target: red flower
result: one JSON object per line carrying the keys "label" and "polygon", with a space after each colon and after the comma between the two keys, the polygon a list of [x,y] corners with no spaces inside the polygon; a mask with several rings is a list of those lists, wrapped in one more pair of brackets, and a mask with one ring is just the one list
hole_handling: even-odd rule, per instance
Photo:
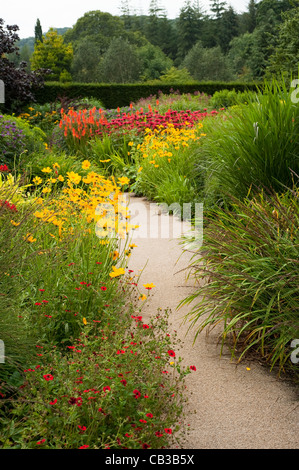
{"label": "red flower", "polygon": [[55,378],[50,374],[46,374],[42,376],[44,377],[43,378],[47,381],[51,381]]}
{"label": "red flower", "polygon": [[149,327],[149,325],[145,324],[143,324],[143,328],[146,329],[150,328]]}
{"label": "red flower", "polygon": [[159,432],[161,431],[156,431],[155,434],[157,437],[163,437],[163,433]]}
{"label": "red flower", "polygon": [[102,291],[106,291],[107,289],[107,287],[103,286],[101,288]]}
{"label": "red flower", "polygon": [[0,165],[0,172],[10,171],[7,166],[6,164],[2,164],[4,165]]}
{"label": "red flower", "polygon": [[170,428],[166,428],[164,429],[165,433],[166,433],[171,435],[172,433],[172,429]]}
{"label": "red flower", "polygon": [[143,419],[138,420],[142,423],[147,423],[147,421]]}
{"label": "red flower", "polygon": [[42,439],[42,440],[37,442],[36,444],[38,445],[42,445],[46,440],[47,439]]}
{"label": "red flower", "polygon": [[175,352],[172,350],[168,350],[168,352],[169,356],[174,357],[175,357]]}
{"label": "red flower", "polygon": [[51,405],[53,405],[57,403],[57,399],[56,399],[53,401],[48,403]]}
{"label": "red flower", "polygon": [[104,386],[103,389],[104,393],[106,391],[111,391],[111,390],[110,386]]}
{"label": "red flower", "polygon": [[36,302],[35,305],[38,306],[42,305],[40,302]]}
{"label": "red flower", "polygon": [[140,399],[141,394],[136,388],[133,392],[134,396],[134,398],[138,399],[139,397]]}
{"label": "red flower", "polygon": [[147,444],[145,442],[144,444],[143,442],[142,447],[143,449],[147,449],[151,447]]}
{"label": "red flower", "polygon": [[193,365],[189,367],[191,368],[190,369],[194,371],[196,371],[196,367]]}
{"label": "red flower", "polygon": [[84,426],[82,426],[78,425],[78,427],[82,432],[86,431],[87,428]]}
{"label": "red flower", "polygon": [[151,413],[147,413],[146,416],[150,418],[153,418],[153,414]]}
{"label": "red flower", "polygon": [[127,385],[127,381],[124,379],[123,378],[120,382],[125,386]]}
{"label": "red flower", "polygon": [[89,445],[83,445],[78,448],[80,449],[84,449],[89,448]]}

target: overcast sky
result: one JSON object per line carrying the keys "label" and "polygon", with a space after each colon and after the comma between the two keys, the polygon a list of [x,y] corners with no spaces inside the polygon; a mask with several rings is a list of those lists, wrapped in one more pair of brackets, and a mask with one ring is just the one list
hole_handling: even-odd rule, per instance
{"label": "overcast sky", "polygon": [[[104,12],[108,12],[114,15],[121,15],[120,8],[121,0],[35,0],[1,0],[0,15],[7,25],[17,24],[20,28],[18,33],[21,38],[34,36],[34,27],[38,17],[41,22],[43,32],[45,32],[51,27],[70,27],[74,25],[79,18],[89,11],[94,10],[100,10]],[[186,0],[160,0],[160,4],[167,12],[168,18],[176,18],[179,14],[180,9],[184,4]],[[137,13],[148,14],[150,0],[130,0],[130,3]],[[238,12],[246,11],[249,0],[227,0],[227,4],[232,6]],[[210,0],[199,0],[199,4],[208,12]]]}

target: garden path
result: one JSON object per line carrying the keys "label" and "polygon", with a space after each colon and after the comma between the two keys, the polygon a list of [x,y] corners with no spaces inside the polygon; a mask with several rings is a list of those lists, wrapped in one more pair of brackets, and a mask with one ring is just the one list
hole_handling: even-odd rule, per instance
{"label": "garden path", "polygon": [[[186,271],[180,271],[188,265],[191,255],[183,251],[178,238],[158,238],[153,226],[160,221],[162,229],[167,231],[170,222],[177,228],[181,223],[176,217],[161,215],[158,206],[149,203],[146,199],[139,198],[132,196],[128,202],[132,215],[132,222],[141,226],[134,233],[133,241],[137,246],[133,250],[127,266],[140,276],[139,284],[141,292],[148,293],[141,284],[153,282],[156,287],[150,291],[150,297],[145,306],[142,314],[144,319],[157,313],[157,308],[171,308],[169,332],[176,330],[182,342],[181,355],[186,366],[195,365],[198,370],[186,376],[187,394],[189,401],[185,409],[185,421],[186,429],[185,442],[180,444],[183,449],[295,449],[299,447],[299,414],[298,397],[294,388],[257,362],[245,360],[236,366],[227,350],[220,359],[220,346],[217,342],[217,332],[215,328],[208,337],[203,331],[193,345],[194,330],[188,331],[188,324],[183,324],[183,317],[191,307],[186,306],[179,310],[175,309],[179,302],[187,296],[194,287],[191,280],[186,281]],[[145,227],[152,229],[152,238],[146,237]]]}

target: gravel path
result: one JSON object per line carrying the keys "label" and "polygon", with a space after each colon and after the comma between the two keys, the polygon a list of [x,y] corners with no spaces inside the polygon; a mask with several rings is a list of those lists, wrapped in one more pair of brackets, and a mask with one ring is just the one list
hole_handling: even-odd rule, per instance
{"label": "gravel path", "polygon": [[137,274],[143,269],[139,280],[140,290],[146,292],[141,284],[153,282],[156,286],[151,292],[150,301],[146,304],[143,316],[155,314],[158,308],[171,308],[170,330],[176,330],[183,343],[183,347],[180,352],[186,365],[196,365],[197,371],[186,376],[187,392],[190,401],[186,406],[186,424],[190,424],[190,430],[183,445],[183,449],[299,449],[299,416],[298,395],[296,389],[284,381],[277,379],[276,374],[269,371],[256,362],[242,361],[238,366],[226,352],[220,359],[220,347],[217,343],[217,331],[213,331],[208,337],[203,331],[193,345],[194,330],[187,332],[189,324],[183,324],[183,317],[191,306],[177,310],[178,303],[189,294],[194,287],[191,280],[186,281],[186,272],[178,272],[188,265],[190,254],[184,253],[178,239],[172,237],[171,231],[169,236],[163,238],[157,236],[160,225],[164,237],[171,222],[178,229],[181,223],[177,218],[159,214],[159,208],[144,199],[131,197],[129,206],[132,214],[132,222],[141,226],[135,232],[133,242],[137,245],[129,259],[129,267]]}

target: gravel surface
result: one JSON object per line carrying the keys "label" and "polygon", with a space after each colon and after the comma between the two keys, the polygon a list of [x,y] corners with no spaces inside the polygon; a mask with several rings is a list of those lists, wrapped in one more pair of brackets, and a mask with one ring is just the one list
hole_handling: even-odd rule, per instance
{"label": "gravel surface", "polygon": [[170,330],[176,330],[183,346],[180,352],[186,365],[196,365],[197,371],[186,376],[188,402],[185,410],[188,432],[185,437],[185,441],[181,447],[185,449],[297,449],[299,445],[299,421],[298,390],[286,381],[278,378],[276,372],[271,372],[257,361],[242,360],[237,366],[227,350],[220,358],[219,330],[213,329],[209,335],[202,331],[194,344],[194,330],[188,330],[189,324],[183,322],[184,315],[192,308],[186,305],[178,311],[177,306],[194,288],[194,281],[186,279],[186,271],[191,255],[183,251],[178,238],[173,238],[170,226],[179,229],[183,226],[186,231],[189,227],[174,217],[163,215],[158,207],[142,198],[130,197],[129,205],[132,216],[132,223],[139,224],[139,228],[134,232],[133,241],[137,246],[133,251],[128,264],[135,274],[140,274],[140,290],[145,292],[142,283],[154,283],[156,287],[151,290],[150,299],[145,306],[143,313],[144,318],[157,313],[158,308],[171,309],[170,322]]}

